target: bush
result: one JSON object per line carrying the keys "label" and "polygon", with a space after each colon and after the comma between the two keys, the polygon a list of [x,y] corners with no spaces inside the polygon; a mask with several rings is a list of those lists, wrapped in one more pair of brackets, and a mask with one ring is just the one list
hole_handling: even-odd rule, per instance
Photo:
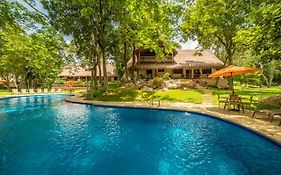
{"label": "bush", "polygon": [[163,76],[162,78],[165,80],[170,80],[171,78],[169,73],[167,71]]}
{"label": "bush", "polygon": [[59,78],[57,79],[56,79],[54,83],[57,84],[62,84],[66,81]]}
{"label": "bush", "polygon": [[194,84],[192,82],[188,81],[182,81],[179,83],[179,87],[182,88],[194,88]]}
{"label": "bush", "polygon": [[156,88],[162,88],[164,85],[164,79],[160,77],[155,77],[153,80],[153,87]]}
{"label": "bush", "polygon": [[145,85],[150,88],[151,88],[155,85],[154,84],[153,80],[148,80]]}

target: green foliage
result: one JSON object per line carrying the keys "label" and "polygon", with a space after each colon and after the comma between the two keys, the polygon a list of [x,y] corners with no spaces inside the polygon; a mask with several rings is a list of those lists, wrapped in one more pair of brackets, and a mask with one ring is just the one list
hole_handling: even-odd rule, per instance
{"label": "green foliage", "polygon": [[63,47],[62,36],[55,31],[51,26],[46,23],[45,18],[40,15],[36,12],[31,12],[25,7],[18,2],[14,1],[7,1],[5,0],[0,3],[1,12],[5,11],[6,15],[0,15],[1,20],[0,27],[0,77],[7,81],[6,86],[9,87],[10,79],[15,79],[18,86],[23,85],[25,86],[33,84],[38,85],[42,84],[45,87],[50,87],[54,82],[63,64],[63,60],[60,53]]}
{"label": "green foliage", "polygon": [[165,80],[170,80],[171,78],[170,74],[167,72],[163,75],[162,79],[163,78]]}
{"label": "green foliage", "polygon": [[280,60],[281,50],[280,52],[281,42],[281,3],[278,1],[267,0],[265,1],[257,2],[257,5],[252,8],[250,14],[247,19],[248,25],[245,26],[243,30],[239,31],[236,40],[241,43],[241,45],[247,48],[250,48],[252,54],[259,57],[261,61],[266,62],[273,60]]}
{"label": "green foliage", "polygon": [[244,83],[261,86],[264,85],[270,87],[272,84],[275,77],[278,81],[278,78],[280,78],[281,68],[281,61],[277,60],[271,60],[265,61],[259,56],[251,55],[252,51],[250,50],[243,51],[245,52],[236,55],[236,59],[234,63],[237,65],[241,66],[254,67],[258,67],[262,70],[258,73],[254,73],[237,76],[234,77],[235,80]]}
{"label": "green foliage", "polygon": [[195,89],[185,90],[174,90],[164,91],[156,90],[152,91],[140,90],[137,88],[118,88],[114,86],[113,87],[109,87],[109,89],[107,93],[105,93],[103,88],[98,88],[98,90],[94,92],[94,96],[95,97],[90,100],[107,101],[149,101],[151,97],[156,97],[162,101],[173,102],[186,102],[195,103],[199,104],[202,103],[203,92],[204,91]]}
{"label": "green foliage", "polygon": [[59,78],[57,78],[54,83],[55,84],[62,84],[66,81]]}
{"label": "green foliage", "polygon": [[153,80],[153,87],[156,88],[162,88],[164,85],[164,79],[160,77],[155,77]]}
{"label": "green foliage", "polygon": [[12,93],[6,90],[4,90],[0,89],[0,98],[1,96],[12,95]]}
{"label": "green foliage", "polygon": [[233,64],[232,56],[236,51],[237,44],[234,39],[238,32],[242,29],[245,24],[245,17],[247,16],[251,3],[240,0],[198,0],[190,4],[186,11],[184,15],[184,20],[181,26],[182,29],[186,38],[190,38],[197,39],[201,45],[205,48],[212,48],[220,52],[225,53],[225,58],[228,62],[228,64]]}

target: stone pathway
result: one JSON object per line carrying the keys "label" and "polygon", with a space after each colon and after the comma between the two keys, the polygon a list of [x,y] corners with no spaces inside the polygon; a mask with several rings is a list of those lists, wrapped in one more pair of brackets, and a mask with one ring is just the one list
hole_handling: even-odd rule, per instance
{"label": "stone pathway", "polygon": [[202,104],[207,105],[212,105],[213,104],[212,101],[212,91],[209,89],[201,89],[204,90],[203,100]]}

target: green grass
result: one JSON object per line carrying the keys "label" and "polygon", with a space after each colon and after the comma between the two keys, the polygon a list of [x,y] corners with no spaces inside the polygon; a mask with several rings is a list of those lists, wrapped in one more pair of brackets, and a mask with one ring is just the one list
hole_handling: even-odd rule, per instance
{"label": "green grass", "polygon": [[[269,104],[263,104],[258,102],[258,100],[264,97],[268,97],[272,96],[281,95],[281,88],[279,87],[272,87],[268,88],[266,87],[262,88],[256,87],[251,87],[235,86],[235,94],[236,94],[244,98],[250,98],[252,95],[255,102],[253,105],[254,108],[259,109],[263,109],[280,108],[280,106],[279,105]],[[213,103],[216,104],[218,103],[218,95],[220,95],[222,97],[227,97],[232,92],[229,90],[225,90],[213,88],[212,90],[213,94]]]}
{"label": "green grass", "polygon": [[0,92],[0,96],[12,95],[10,94],[13,94],[7,90],[2,90],[1,88]]}
{"label": "green grass", "polygon": [[165,91],[155,90],[151,91],[141,90],[137,88],[122,88],[118,87],[118,84],[110,83],[109,85],[109,89],[107,93],[104,93],[103,89],[99,89],[94,92],[94,96],[96,97],[90,100],[107,101],[124,101],[122,102],[129,101],[149,101],[152,97],[155,99],[160,99],[161,101],[174,102],[186,102],[195,103],[199,104],[202,103],[202,97],[204,92],[201,90],[194,89],[184,90],[171,90]]}

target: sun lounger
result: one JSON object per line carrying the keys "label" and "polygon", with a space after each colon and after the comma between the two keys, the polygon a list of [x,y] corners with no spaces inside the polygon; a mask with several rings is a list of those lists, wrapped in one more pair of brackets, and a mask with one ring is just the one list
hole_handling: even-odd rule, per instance
{"label": "sun lounger", "polygon": [[34,89],[29,89],[29,93],[31,94],[34,94]]}
{"label": "sun lounger", "polygon": [[51,93],[55,93],[55,88],[52,88],[51,91]]}
{"label": "sun lounger", "polygon": [[[270,120],[272,122],[274,117],[276,116],[274,115],[281,115],[281,109],[274,109],[270,110],[255,110],[252,116],[252,118],[255,118],[255,116],[257,113],[261,113],[266,115]],[[281,123],[281,121],[279,124],[280,127]]]}
{"label": "sun lounger", "polygon": [[12,89],[12,93],[14,94],[18,94],[18,92],[19,94],[18,89]]}
{"label": "sun lounger", "polygon": [[41,94],[42,93],[43,93],[41,88],[38,88],[37,91],[37,93]]}
{"label": "sun lounger", "polygon": [[44,93],[48,93],[48,89],[46,87],[44,90]]}
{"label": "sun lounger", "polygon": [[30,94],[30,89],[26,89],[26,93],[29,94]]}
{"label": "sun lounger", "polygon": [[38,93],[38,89],[34,89],[34,93]]}
{"label": "sun lounger", "polygon": [[21,89],[21,93],[27,94],[27,93],[26,89]]}

